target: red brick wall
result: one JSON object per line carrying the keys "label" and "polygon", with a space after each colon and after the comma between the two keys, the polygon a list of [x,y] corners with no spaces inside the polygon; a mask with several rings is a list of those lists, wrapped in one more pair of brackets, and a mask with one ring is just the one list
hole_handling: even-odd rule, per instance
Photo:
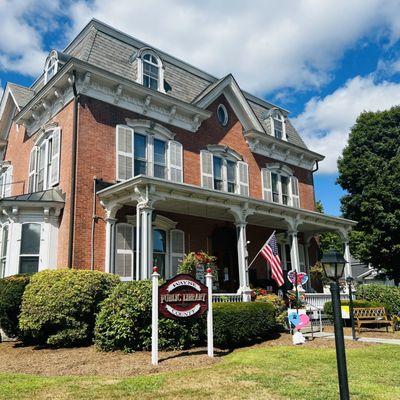
{"label": "red brick wall", "polygon": [[[60,224],[58,244],[58,259],[57,263],[59,267],[67,265],[68,242],[70,206],[70,198],[69,200],[70,188],[71,154],[72,138],[73,103],[69,102],[51,121],[56,122],[61,128],[60,182],[59,187],[66,196],[66,204],[60,218]],[[28,176],[30,152],[35,142],[40,134],[39,131],[30,137],[26,133],[24,126],[17,126],[13,123],[9,133],[8,143],[4,159],[11,162],[13,166],[13,182],[17,182],[12,187],[12,195],[18,195],[28,192]]]}
{"label": "red brick wall", "polygon": [[[74,266],[87,269],[90,265],[90,243],[93,191],[93,177],[96,176],[108,182],[115,182],[115,125],[125,123],[125,118],[144,118],[142,116],[99,101],[83,97],[79,115],[77,182],[75,238]],[[188,132],[171,126],[167,127],[176,134],[176,140],[182,143],[184,151],[184,182],[189,184],[200,185],[200,150],[205,149],[208,144],[225,144],[243,155],[244,160],[249,164],[250,194],[256,198],[262,198],[260,170],[267,162],[274,161],[262,156],[253,154],[249,149],[242,133],[242,127],[225,98],[222,96],[208,107],[214,114],[209,120],[205,121],[196,133]],[[299,180],[302,208],[314,210],[314,198],[312,182],[309,172],[303,169],[291,166]],[[105,233],[104,222],[100,221],[96,224],[95,233],[95,268],[104,269]],[[229,115],[229,122],[226,127],[222,127],[215,118],[215,109],[221,103],[226,105]],[[101,206],[97,201],[97,208],[99,216],[104,217]]]}

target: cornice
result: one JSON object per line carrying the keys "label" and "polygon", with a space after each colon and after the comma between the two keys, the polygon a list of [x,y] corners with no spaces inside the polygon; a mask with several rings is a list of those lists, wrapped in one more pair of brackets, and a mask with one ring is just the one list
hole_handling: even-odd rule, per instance
{"label": "cornice", "polygon": [[76,84],[78,93],[97,99],[157,120],[195,133],[203,121],[211,116],[211,112],[173,98],[165,94],[146,88],[141,85],[99,68],[72,58],[59,72],[56,76],[50,80],[15,118],[16,122],[25,126],[30,136],[39,129],[66,104],[73,99],[71,73],[74,69],[77,74]]}
{"label": "cornice", "polygon": [[243,133],[252,152],[280,161],[306,169],[312,170],[316,161],[323,161],[324,156],[309,150],[275,138],[262,132],[251,130]]}

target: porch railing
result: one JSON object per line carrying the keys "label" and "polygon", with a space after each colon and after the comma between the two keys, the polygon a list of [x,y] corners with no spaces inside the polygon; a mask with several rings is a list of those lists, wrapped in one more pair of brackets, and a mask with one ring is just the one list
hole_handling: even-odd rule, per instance
{"label": "porch railing", "polygon": [[212,298],[213,302],[217,303],[224,302],[243,302],[243,296],[242,294],[232,293],[214,293],[212,296]]}
{"label": "porch railing", "polygon": [[[304,293],[305,297],[305,302],[321,310],[323,309],[325,303],[329,301],[331,301],[331,294],[329,293]],[[341,292],[340,296],[341,300],[349,300],[349,295]]]}

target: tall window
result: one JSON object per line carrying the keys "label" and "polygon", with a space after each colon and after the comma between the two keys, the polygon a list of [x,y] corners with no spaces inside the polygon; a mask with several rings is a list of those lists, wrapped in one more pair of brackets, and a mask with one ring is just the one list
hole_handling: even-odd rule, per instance
{"label": "tall window", "polygon": [[10,165],[1,170],[0,175],[0,198],[7,197],[11,196],[12,188],[12,166]]}
{"label": "tall window", "polygon": [[49,56],[46,62],[44,70],[44,84],[45,84],[57,73],[58,69],[58,63],[59,63],[56,51],[52,51]]}
{"label": "tall window", "polygon": [[[153,265],[158,267],[158,271],[163,278],[168,278],[175,275],[178,269],[178,265],[183,258],[185,252],[184,245],[184,235],[183,231],[175,229],[167,230],[163,228],[153,227]],[[117,223],[117,229],[116,241],[115,274],[119,275],[124,280],[135,279],[136,265],[136,229],[134,225],[126,223]]]}
{"label": "tall window", "polygon": [[276,138],[278,139],[287,140],[286,134],[285,119],[282,113],[277,109],[273,109],[269,112],[271,127],[272,135]]}
{"label": "tall window", "polygon": [[8,235],[9,227],[8,225],[4,225],[1,230],[1,238],[0,259],[0,278],[4,278],[7,260],[8,240]]}
{"label": "tall window", "polygon": [[123,181],[139,175],[145,175],[170,180],[174,182],[183,182],[183,150],[181,144],[160,135],[149,135],[143,132],[136,132],[128,126],[118,125],[116,130],[117,152],[117,180]]}
{"label": "tall window", "polygon": [[19,273],[33,273],[38,271],[39,261],[40,246],[41,232],[41,225],[37,223],[24,223],[22,225],[20,254]]}
{"label": "tall window", "polygon": [[45,190],[59,183],[60,159],[60,151],[61,133],[59,128],[47,132],[37,145],[33,147],[30,156],[29,170],[28,193]]}
{"label": "tall window", "polygon": [[161,229],[153,229],[153,264],[158,267],[159,272],[162,277],[166,277],[166,267],[167,245],[167,238],[166,231]]}
{"label": "tall window", "polygon": [[298,183],[298,179],[292,175],[292,172],[288,170],[283,171],[278,168],[263,168],[261,171],[263,195],[263,199],[265,200],[283,204],[298,208],[300,207],[300,203]]}
{"label": "tall window", "polygon": [[245,196],[249,196],[249,187],[248,166],[246,162],[235,160],[231,157],[225,155],[218,152],[214,154],[210,151],[203,150],[201,153],[201,172],[202,186],[206,188],[241,194]]}
{"label": "tall window", "polygon": [[158,90],[159,86],[159,64],[157,58],[153,55],[148,53],[143,56],[143,85],[154,90]]}

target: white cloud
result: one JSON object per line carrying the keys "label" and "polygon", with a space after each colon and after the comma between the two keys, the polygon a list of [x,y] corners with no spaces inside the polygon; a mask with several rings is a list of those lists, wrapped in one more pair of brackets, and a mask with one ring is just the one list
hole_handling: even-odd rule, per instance
{"label": "white cloud", "polygon": [[42,71],[44,62],[47,52],[44,48],[43,39],[43,35],[53,29],[55,17],[60,14],[59,1],[43,0],[39,1],[31,0],[0,0],[0,69],[4,71],[10,71],[17,72],[26,76],[36,76]]}
{"label": "white cloud", "polygon": [[320,86],[328,81],[337,61],[341,58],[346,50],[356,45],[360,39],[376,39],[385,37],[394,43],[400,36],[400,3],[395,0],[352,0],[297,1],[289,0],[255,0],[245,4],[242,0],[220,1],[211,0],[195,1],[172,0],[166,1],[148,0],[144,1],[120,0],[117,6],[111,8],[109,0],[95,0],[88,2],[81,0],[72,5],[70,14],[74,22],[74,35],[93,16],[132,35],[219,76],[232,72],[245,89],[260,95],[276,89],[291,88],[301,90]]}
{"label": "white cloud", "polygon": [[359,114],[363,111],[374,111],[387,109],[400,103],[400,84],[386,81],[375,84],[373,76],[363,77],[357,76],[349,81],[342,87],[323,98],[315,97],[308,102],[303,113],[292,121],[310,148],[326,156],[325,160],[320,164],[320,173],[335,173],[337,169],[337,160],[347,142],[349,132]]}

